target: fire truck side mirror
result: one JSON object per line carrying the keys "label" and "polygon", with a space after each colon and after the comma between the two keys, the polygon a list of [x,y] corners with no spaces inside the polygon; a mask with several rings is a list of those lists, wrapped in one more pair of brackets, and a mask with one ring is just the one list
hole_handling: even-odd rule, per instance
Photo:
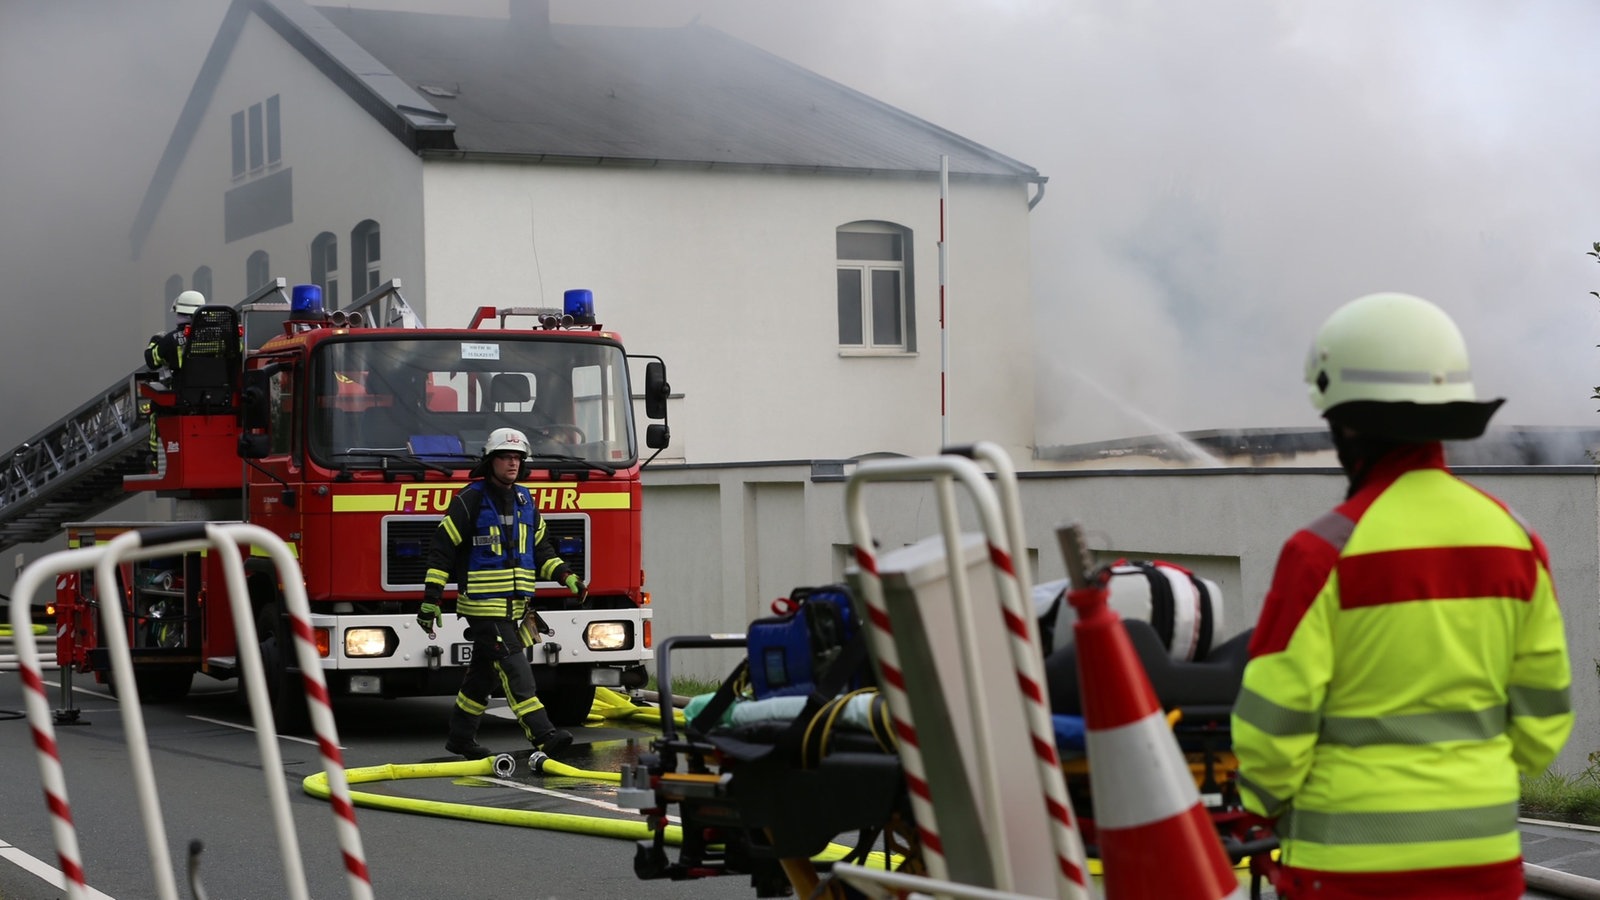
{"label": "fire truck side mirror", "polygon": [[261,459],[268,455],[270,447],[270,438],[266,433],[242,433],[239,438],[237,451],[240,459]]}
{"label": "fire truck side mirror", "polygon": [[[645,383],[644,396],[646,417],[652,419],[665,419],[667,415],[667,403],[670,392],[670,386],[666,379],[664,363],[658,360],[647,364],[645,372]],[[648,444],[653,448],[656,444]]]}
{"label": "fire truck side mirror", "polygon": [[670,431],[666,424],[654,423],[647,426],[645,439],[647,447],[651,449],[662,449],[668,446],[670,442]]}
{"label": "fire truck side mirror", "polygon": [[260,369],[246,371],[243,376],[240,392],[240,433],[237,449],[239,457],[243,459],[259,459],[265,457],[270,449],[270,438],[266,431],[270,422],[269,373]]}
{"label": "fire truck side mirror", "polygon": [[240,397],[241,424],[245,433],[267,429],[270,419],[269,382],[270,374],[265,370],[258,369],[246,371],[243,376]]}

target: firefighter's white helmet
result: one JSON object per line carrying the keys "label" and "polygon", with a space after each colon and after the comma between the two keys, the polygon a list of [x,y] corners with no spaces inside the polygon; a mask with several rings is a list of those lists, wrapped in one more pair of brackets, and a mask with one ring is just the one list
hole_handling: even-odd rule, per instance
{"label": "firefighter's white helmet", "polygon": [[1365,295],[1340,307],[1323,324],[1307,357],[1306,377],[1313,406],[1322,413],[1342,403],[1359,400],[1428,403],[1475,400],[1465,341],[1452,319],[1441,308],[1421,298],[1398,292]]}
{"label": "firefighter's white helmet", "polygon": [[523,432],[514,428],[505,427],[493,430],[486,439],[483,450],[483,455],[487,457],[498,451],[515,451],[526,457],[529,451],[528,440]]}
{"label": "firefighter's white helmet", "polygon": [[205,305],[205,297],[201,292],[193,290],[185,290],[178,295],[173,304],[174,313],[182,315],[193,315],[200,307]]}
{"label": "firefighter's white helmet", "polygon": [[1345,417],[1360,430],[1406,439],[1446,439],[1478,436],[1501,401],[1477,402],[1466,345],[1460,329],[1444,310],[1423,298],[1401,293],[1375,293],[1352,300],[1333,312],[1320,328],[1306,360],[1305,379],[1313,407],[1325,415]]}

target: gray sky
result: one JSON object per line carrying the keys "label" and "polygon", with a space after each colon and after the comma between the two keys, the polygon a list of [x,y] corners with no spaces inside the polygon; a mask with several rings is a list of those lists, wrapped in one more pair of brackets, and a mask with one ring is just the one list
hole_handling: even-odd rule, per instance
{"label": "gray sky", "polygon": [[[1315,425],[1299,380],[1303,353],[1318,322],[1339,303],[1374,290],[1406,290],[1439,302],[1457,317],[1473,349],[1479,394],[1509,397],[1498,424],[1598,425],[1589,386],[1600,383],[1599,269],[1585,251],[1600,235],[1597,213],[1587,209],[1599,118],[1586,92],[1600,66],[1589,36],[1600,32],[1600,6],[1589,2],[1470,0],[1213,0],[1203,5],[1130,0],[552,0],[556,20],[674,25],[699,20],[1034,166],[1051,180],[1032,218],[1037,323],[1017,323],[1018,341],[1040,341],[1040,443],[1050,445],[1170,430]],[[112,269],[84,261],[122,259],[136,205],[226,5],[222,0],[6,0],[0,7],[0,113],[11,127],[0,149],[0,264],[11,325],[0,331],[0,365],[13,385],[30,379],[50,390],[11,395],[10,437],[21,440],[137,364],[143,339],[161,323],[148,286],[116,282]],[[952,375],[984,363],[952,333]],[[953,323],[982,301],[952,292]],[[457,9],[494,8],[495,0],[462,0]],[[951,272],[959,274],[961,246],[951,243]],[[66,327],[77,344],[51,336]]]}

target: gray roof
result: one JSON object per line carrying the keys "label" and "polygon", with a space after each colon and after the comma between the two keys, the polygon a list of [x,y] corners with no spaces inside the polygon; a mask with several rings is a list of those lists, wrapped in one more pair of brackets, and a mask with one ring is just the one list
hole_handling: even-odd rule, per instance
{"label": "gray roof", "polygon": [[455,122],[455,148],[471,153],[620,161],[936,173],[941,155],[948,156],[952,173],[1040,180],[1035,169],[698,23],[674,28],[607,27],[554,24],[539,17],[531,21],[328,7],[317,11]]}
{"label": "gray roof", "polygon": [[142,202],[131,235],[135,257],[174,178],[249,15],[257,15],[412,151],[429,158],[498,158],[629,166],[738,167],[770,170],[875,173],[935,173],[944,155],[953,175],[1046,182],[1034,168],[698,23],[670,29],[550,24],[539,0],[511,0],[512,19],[311,6],[302,0],[232,0]]}

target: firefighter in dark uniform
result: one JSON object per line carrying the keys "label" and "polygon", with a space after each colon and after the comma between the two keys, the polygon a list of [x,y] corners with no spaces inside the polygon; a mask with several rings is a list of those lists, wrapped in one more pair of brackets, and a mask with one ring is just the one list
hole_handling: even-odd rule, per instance
{"label": "firefighter in dark uniform", "polygon": [[535,679],[524,649],[533,642],[526,619],[537,580],[552,581],[568,586],[571,606],[581,605],[588,590],[577,574],[555,553],[529,490],[517,484],[528,449],[527,436],[514,428],[500,428],[489,434],[480,466],[484,476],[456,493],[430,545],[424,599],[417,620],[431,637],[441,617],[440,601],[445,583],[455,579],[458,585],[457,612],[467,621],[466,636],[473,643],[471,663],[461,685],[450,717],[446,750],[471,760],[493,755],[475,740],[478,724],[495,686],[502,686],[508,704],[535,748],[553,756],[573,743],[570,732],[556,728],[537,695]]}
{"label": "firefighter in dark uniform", "polygon": [[[155,372],[167,387],[171,387],[176,374],[181,368],[184,360],[186,340],[192,316],[206,302],[202,293],[192,290],[185,290],[178,295],[173,304],[173,311],[176,315],[176,325],[168,331],[154,335],[150,339],[144,352],[144,359],[148,369]],[[161,450],[155,414],[149,409],[149,436],[148,445],[151,466],[155,465]]]}

